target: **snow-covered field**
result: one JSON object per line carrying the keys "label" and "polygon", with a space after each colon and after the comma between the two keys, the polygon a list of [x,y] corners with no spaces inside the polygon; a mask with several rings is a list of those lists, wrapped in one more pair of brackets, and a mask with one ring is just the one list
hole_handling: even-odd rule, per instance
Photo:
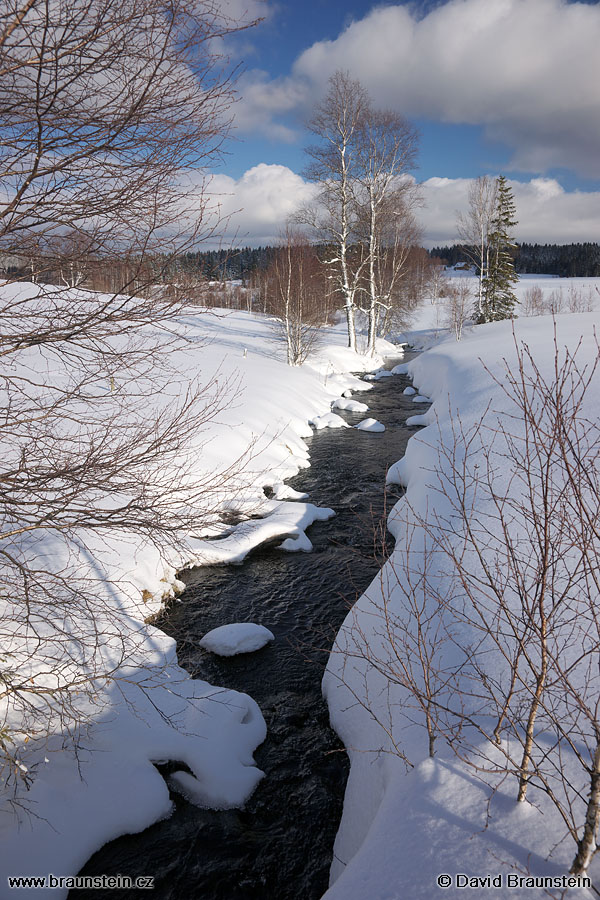
{"label": "snow-covered field", "polygon": [[[220,502],[243,521],[244,512],[262,517],[187,538],[185,552],[166,554],[137,537],[103,535],[93,560],[95,582],[107,584],[105,600],[120,610],[121,622],[135,636],[136,652],[105,690],[78,758],[62,748],[61,734],[46,745],[24,744],[19,758],[33,776],[22,810],[6,804],[0,814],[0,875],[74,875],[97,847],[122,833],[139,831],[171,811],[168,787],[152,763],[172,759],[183,760],[194,774],[176,772],[170,785],[198,803],[220,809],[242,804],[262,776],[251,755],[266,733],[261,712],[251,698],[191,679],[177,664],[175,643],[145,621],[178,586],[175,572],[186,565],[242,560],[260,542],[281,536],[285,550],[311,550],[306,527],[333,514],[288,489],[283,482],[310,463],[305,439],[316,428],[346,425],[331,409],[346,409],[349,391],[366,391],[370,385],[347,373],[378,369],[382,358],[367,359],[348,352],[342,326],[325,330],[318,352],[301,368],[289,368],[265,318],[241,312],[190,313],[177,324],[182,339],[174,365],[181,377],[178,390],[197,377],[205,383],[218,371],[220,380],[238,378],[235,397],[199,434],[191,477],[201,481],[209,472],[229,470],[242,457],[245,462]],[[421,541],[409,518],[443,513],[443,501],[431,486],[458,419],[466,430],[479,421],[487,408],[509,414],[503,389],[504,359],[514,368],[515,349],[510,322],[465,329],[460,343],[446,333],[442,301],[423,305],[405,338],[429,349],[407,366],[419,398],[432,398],[432,409],[412,421],[423,426],[389,476],[407,486],[407,493],[390,514],[390,529],[398,541],[390,562],[352,610],[340,635],[323,685],[334,724],[350,753],[352,766],[327,900],[415,900],[437,896],[439,874],[505,878],[500,896],[542,898],[544,889],[507,885],[507,875],[563,876],[573,857],[573,841],[564,839],[565,825],[543,795],[530,789],[526,803],[515,803],[514,777],[473,768],[437,742],[437,756],[429,759],[420,714],[384,673],[396,650],[381,635],[381,608],[396,616],[405,597],[399,578],[407,551]],[[582,364],[595,357],[594,329],[600,325],[598,312],[560,313],[556,319],[558,347],[582,344],[577,356]],[[542,373],[551,377],[554,360],[553,318],[547,315],[516,320],[516,340],[526,340]],[[595,304],[600,279],[564,279],[524,278],[518,285],[519,297],[536,284],[549,296],[561,288],[566,299],[575,282]],[[600,388],[594,380],[585,406],[592,420],[598,420]],[[565,770],[585,795],[580,769],[565,758]],[[65,897],[66,889],[32,890],[32,897]],[[469,458],[469,466],[481,464],[479,445]],[[452,883],[444,895],[458,896],[463,887]],[[379,353],[398,352],[382,341]],[[380,426],[364,416],[368,430]],[[581,819],[582,800],[573,805]]]}
{"label": "snow-covered field", "polygon": [[[467,528],[448,498],[464,487],[467,513],[484,551],[496,565],[493,575],[507,598],[511,586],[502,569],[510,569],[502,543],[499,514],[486,490],[476,486],[487,472],[498,491],[513,500],[526,495],[522,473],[513,469],[508,434],[516,447],[522,447],[522,413],[506,394],[507,371],[518,372],[516,348],[525,342],[542,376],[550,383],[565,365],[565,347],[575,354],[579,368],[590,372],[598,353],[599,312],[563,313],[555,318],[559,365],[555,371],[555,337],[553,316],[523,317],[511,322],[466,328],[461,341],[442,333],[442,301],[423,305],[408,337],[430,348],[406,366],[417,390],[433,399],[432,407],[413,423],[426,426],[411,439],[405,457],[390,470],[388,479],[406,486],[406,493],[389,515],[389,527],[398,542],[389,562],[345,619],[323,683],[333,723],[349,751],[352,764],[327,900],[414,900],[439,896],[486,895],[488,888],[503,897],[563,897],[562,881],[575,857],[575,844],[556,808],[532,778],[525,802],[517,803],[517,776],[507,773],[507,759],[519,759],[518,749],[506,742],[495,752],[463,719],[461,737],[454,738],[455,755],[440,732],[476,707],[481,720],[495,715],[489,699],[506,684],[505,660],[476,615],[467,623],[468,600],[487,595],[479,561],[465,555],[466,581],[456,586],[449,556],[439,548],[462,547],[460,531]],[[582,721],[565,696],[556,697],[552,707],[566,734],[559,759],[548,715],[537,719],[535,752],[548,755],[541,765],[557,795],[570,795],[570,810],[581,835],[590,788],[584,767],[566,747],[571,722],[573,746],[591,769],[594,746],[594,721]],[[584,673],[579,669],[581,648],[598,636],[592,621],[598,592],[572,583],[561,664],[572,667],[574,703],[589,704],[593,713],[598,696],[597,642]],[[414,682],[425,696],[422,654],[428,654],[441,708],[454,706],[453,715],[441,711],[434,758],[429,758],[425,711],[408,688]],[[586,426],[592,458],[599,438],[600,378],[595,374],[578,414]],[[557,506],[553,547],[567,570],[577,571],[578,557],[560,531],[569,517],[560,519]],[[519,552],[533,540],[526,527],[533,517],[504,506],[505,523],[520,536],[514,545]],[[524,278],[517,287],[520,298],[531,284],[566,295],[573,286],[572,280]],[[453,685],[469,682],[461,703],[449,700],[443,684],[453,671]],[[578,286],[597,299],[598,279],[577,279]],[[532,875],[558,879],[548,889],[524,880]],[[493,602],[482,604],[482,618],[494,621]],[[594,896],[584,888],[571,888],[567,896]],[[600,880],[600,864],[594,860],[589,874]],[[541,422],[549,412],[539,407],[535,412]],[[589,498],[591,508],[598,509],[597,493]],[[590,553],[596,572],[598,545]],[[463,661],[480,641],[468,665]],[[482,417],[490,428],[477,430]],[[558,647],[561,626],[557,618],[556,639]],[[490,876],[495,882],[468,880]]]}
{"label": "snow-covered field", "polygon": [[[527,316],[560,314],[564,312],[582,312],[600,309],[600,278],[562,278],[546,275],[522,275],[513,289],[519,302],[516,312],[519,317]],[[427,346],[445,332],[448,326],[448,300],[442,295],[439,299],[424,303],[417,312],[404,338],[418,346]],[[473,270],[465,270],[449,268],[442,271],[441,278],[451,286],[457,282],[463,282],[470,286],[471,295],[473,299],[477,292],[477,278]],[[536,302],[540,308],[535,308]]]}
{"label": "snow-covered field", "polygon": [[[342,327],[326,328],[321,345],[307,366],[292,368],[285,364],[285,348],[278,342],[271,322],[245,312],[213,311],[209,313],[193,312],[179,319],[175,330],[181,339],[172,352],[170,366],[179,376],[162,399],[173,404],[195,378],[205,385],[218,373],[212,390],[228,381],[235,386],[228,403],[201,431],[192,447],[192,465],[186,473],[192,488],[215,472],[229,472],[228,486],[220,499],[224,512],[234,512],[241,524],[211,528],[208,535],[187,535],[184,551],[161,553],[153,543],[130,534],[81,535],[88,554],[77,560],[79,575],[92,577],[99,604],[118,616],[118,626],[136,647],[106,687],[98,686],[97,710],[87,707],[93,723],[82,740],[78,757],[64,747],[60,732],[45,743],[29,740],[18,720],[6,721],[20,739],[17,758],[32,780],[29,791],[19,791],[20,807],[12,807],[8,791],[0,815],[0,870],[5,893],[6,875],[73,876],[98,847],[122,833],[139,831],[171,812],[168,787],[152,763],[172,759],[183,760],[194,774],[176,773],[171,786],[210,808],[225,808],[242,804],[263,775],[254,764],[252,753],[265,737],[264,719],[252,698],[192,679],[177,664],[175,642],[145,621],[180,587],[175,571],[191,564],[240,561],[259,543],[281,536],[287,551],[312,549],[305,530],[315,519],[327,519],[334,512],[315,507],[282,483],[310,463],[305,438],[313,432],[308,422],[329,414],[332,402],[351,389],[365,391],[369,387],[350,373],[378,367],[382,357],[366,358],[347,351]],[[49,565],[62,566],[60,541],[50,534],[46,556]],[[66,897],[66,889],[35,890],[35,897]],[[164,478],[177,477],[178,457],[173,457]],[[4,286],[4,292],[37,291],[36,286]],[[111,667],[113,648],[108,644],[101,648],[107,667]],[[61,373],[49,372],[54,384]],[[383,341],[379,350],[394,350]],[[35,350],[28,364],[36,366]]]}

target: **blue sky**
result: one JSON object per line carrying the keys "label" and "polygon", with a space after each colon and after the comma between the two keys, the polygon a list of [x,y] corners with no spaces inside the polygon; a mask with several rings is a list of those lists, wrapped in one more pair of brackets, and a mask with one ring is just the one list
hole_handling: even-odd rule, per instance
{"label": "blue sky", "polygon": [[[233,136],[219,172],[218,189],[240,195],[249,214],[253,190],[273,198],[273,216],[287,206],[279,192],[297,190],[299,203],[306,191],[300,177],[305,163],[302,147],[309,141],[302,125],[316,100],[326,92],[328,78],[337,68],[345,68],[367,88],[375,106],[390,107],[406,115],[419,129],[421,140],[416,180],[425,183],[425,194],[434,192],[440,228],[432,227],[431,212],[424,212],[429,243],[451,236],[450,210],[441,202],[459,202],[473,176],[505,173],[522,197],[521,239],[600,241],[600,5],[566,0],[444,0],[426,3],[372,3],[367,0],[272,0],[222,0],[234,10],[246,9],[249,15],[265,14],[265,22],[229,40],[228,49],[233,61],[243,63]],[[269,232],[265,207],[259,216],[264,222],[262,240]],[[245,233],[255,241],[256,222]],[[563,225],[550,221],[550,216],[562,217]],[[240,213],[241,232],[248,224]]]}

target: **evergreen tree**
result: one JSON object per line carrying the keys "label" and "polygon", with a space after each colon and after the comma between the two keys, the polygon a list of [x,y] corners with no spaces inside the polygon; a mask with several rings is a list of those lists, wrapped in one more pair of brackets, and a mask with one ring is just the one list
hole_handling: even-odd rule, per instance
{"label": "evergreen tree", "polygon": [[515,216],[516,212],[512,191],[503,175],[497,178],[497,192],[496,207],[492,221],[489,237],[489,267],[483,282],[483,293],[481,307],[477,312],[477,324],[512,318],[517,298],[511,286],[519,280],[514,267],[513,253],[516,247],[510,233],[517,223]]}

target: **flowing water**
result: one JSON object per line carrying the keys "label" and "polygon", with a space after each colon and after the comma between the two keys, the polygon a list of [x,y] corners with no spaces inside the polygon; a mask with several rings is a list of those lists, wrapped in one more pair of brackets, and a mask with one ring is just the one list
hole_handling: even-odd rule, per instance
{"label": "flowing water", "polygon": [[[340,819],[348,767],[347,757],[331,728],[320,685],[328,651],[348,609],[379,571],[385,550],[381,541],[386,514],[400,494],[399,489],[384,490],[386,469],[404,455],[407,441],[415,431],[404,424],[407,417],[424,410],[401,392],[409,382],[404,376],[393,376],[374,383],[371,391],[354,395],[369,404],[368,414],[339,413],[352,425],[368,415],[386,424],[385,433],[360,432],[354,429],[324,429],[308,440],[312,465],[288,483],[296,489],[308,493],[310,502],[335,509],[336,518],[312,525],[308,532],[315,549],[312,553],[288,553],[266,545],[253,552],[241,566],[201,567],[180,576],[188,585],[180,601],[172,602],[155,624],[178,641],[178,662],[194,676],[218,685],[246,692],[257,701],[267,722],[268,736],[255,755],[258,766],[267,774],[243,809],[224,811],[201,810],[175,794],[174,815],[137,835],[124,836],[106,845],[91,858],[80,874],[155,875],[155,889],[147,895],[159,900],[317,900],[326,892],[334,839]],[[200,649],[197,642],[209,629],[233,621],[250,621],[265,625],[275,634],[275,641],[257,652],[223,659]],[[70,893],[70,900],[124,900],[145,895],[140,890],[76,891]],[[159,769],[165,773],[183,767],[179,762]],[[388,360],[389,369],[400,360]]]}

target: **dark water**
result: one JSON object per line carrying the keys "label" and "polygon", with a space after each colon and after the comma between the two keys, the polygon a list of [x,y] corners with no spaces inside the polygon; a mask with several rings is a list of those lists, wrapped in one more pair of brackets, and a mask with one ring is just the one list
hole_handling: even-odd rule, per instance
{"label": "dark water", "polygon": [[[409,380],[395,375],[373,384],[373,390],[353,396],[369,404],[369,413],[339,413],[352,425],[369,415],[387,425],[381,435],[348,429],[324,429],[308,440],[312,465],[288,483],[298,490],[310,493],[310,502],[335,509],[337,517],[309,528],[314,553],[287,553],[271,547],[258,548],[241,566],[202,567],[181,575],[188,586],[180,602],[172,602],[156,625],[177,639],[179,663],[196,677],[250,694],[260,706],[267,723],[268,737],[254,757],[266,776],[242,810],[219,811],[201,810],[174,794],[175,813],[138,835],[125,836],[108,844],[92,857],[80,874],[155,875],[155,889],[145,895],[161,900],[318,900],[327,889],[333,844],[341,814],[348,766],[346,754],[330,728],[320,686],[328,650],[348,609],[377,573],[387,549],[382,545],[386,514],[400,494],[398,490],[384,491],[386,469],[403,455],[413,430],[404,425],[406,418],[424,408],[401,393]],[[275,635],[275,641],[259,652],[228,658],[217,657],[198,648],[198,641],[209,629],[233,621],[251,621],[267,626]],[[70,898],[123,900],[145,896],[141,890],[83,891],[71,891]],[[390,368],[400,360],[388,360]]]}

